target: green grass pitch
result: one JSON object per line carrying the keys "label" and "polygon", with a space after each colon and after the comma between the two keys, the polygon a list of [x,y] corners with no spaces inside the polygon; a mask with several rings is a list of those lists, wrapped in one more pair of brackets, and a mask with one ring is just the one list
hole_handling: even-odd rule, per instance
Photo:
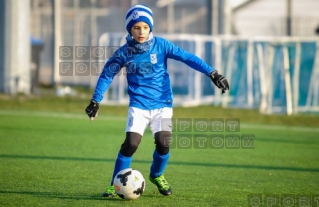
{"label": "green grass pitch", "polygon": [[133,158],[132,167],[142,172],[146,181],[146,190],[139,199],[132,201],[126,201],[119,198],[107,199],[100,196],[109,183],[117,153],[124,138],[125,116],[107,116],[107,110],[100,112],[100,116],[92,122],[88,120],[84,113],[73,113],[14,110],[0,110],[0,206],[176,206],[250,206],[249,199],[253,196],[261,196],[263,202],[267,195],[277,196],[292,195],[296,200],[300,194],[312,199],[319,195],[319,129],[315,127],[278,126],[274,127],[262,124],[243,123],[239,134],[255,134],[254,149],[194,149],[171,149],[171,157],[165,175],[174,190],[172,196],[166,197],[159,194],[155,186],[148,180],[149,168],[151,163],[154,146],[151,131],[147,130],[138,149]]}

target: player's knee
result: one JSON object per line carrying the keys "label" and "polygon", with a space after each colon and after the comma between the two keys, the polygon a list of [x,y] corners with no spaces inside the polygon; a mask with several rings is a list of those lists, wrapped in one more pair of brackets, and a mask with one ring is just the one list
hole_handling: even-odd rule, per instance
{"label": "player's knee", "polygon": [[142,137],[140,134],[132,132],[127,132],[126,134],[126,138],[124,142],[121,146],[120,153],[125,156],[127,157],[131,157],[134,154],[138,147]]}
{"label": "player's knee", "polygon": [[160,155],[164,155],[168,153],[169,151],[169,143],[171,135],[171,132],[167,131],[162,131],[155,133],[155,138],[156,150]]}

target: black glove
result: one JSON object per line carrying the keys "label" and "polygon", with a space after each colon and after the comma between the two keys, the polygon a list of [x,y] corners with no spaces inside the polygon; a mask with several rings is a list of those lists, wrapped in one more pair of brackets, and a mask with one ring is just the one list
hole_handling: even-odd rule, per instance
{"label": "black glove", "polygon": [[212,81],[218,88],[222,89],[222,94],[225,93],[228,89],[229,91],[229,85],[227,79],[223,76],[219,74],[217,70],[213,70],[215,71],[211,72],[210,77]]}
{"label": "black glove", "polygon": [[95,101],[93,99],[89,102],[91,103],[86,107],[85,111],[87,115],[88,115],[91,120],[93,120],[97,115],[99,107],[99,103]]}

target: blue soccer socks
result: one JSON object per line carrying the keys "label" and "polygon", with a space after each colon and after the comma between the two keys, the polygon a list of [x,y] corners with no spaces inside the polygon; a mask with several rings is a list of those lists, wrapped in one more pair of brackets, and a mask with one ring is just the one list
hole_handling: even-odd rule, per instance
{"label": "blue soccer socks", "polygon": [[164,155],[160,155],[156,150],[154,150],[153,157],[153,161],[150,169],[150,173],[151,177],[155,178],[163,174],[164,171],[168,162],[170,156],[170,152]]}
{"label": "blue soccer socks", "polygon": [[112,186],[113,185],[113,181],[117,173],[122,170],[130,167],[132,161],[132,157],[127,157],[123,155],[119,152],[116,160],[113,174],[112,178],[111,183],[110,185]]}

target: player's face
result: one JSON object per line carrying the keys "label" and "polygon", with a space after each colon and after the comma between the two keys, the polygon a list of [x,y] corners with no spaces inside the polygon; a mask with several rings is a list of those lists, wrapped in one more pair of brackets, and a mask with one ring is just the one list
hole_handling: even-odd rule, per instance
{"label": "player's face", "polygon": [[150,28],[148,24],[144,22],[139,22],[135,24],[134,24],[131,29],[131,34],[136,41],[140,43],[144,43],[148,38],[150,33]]}

